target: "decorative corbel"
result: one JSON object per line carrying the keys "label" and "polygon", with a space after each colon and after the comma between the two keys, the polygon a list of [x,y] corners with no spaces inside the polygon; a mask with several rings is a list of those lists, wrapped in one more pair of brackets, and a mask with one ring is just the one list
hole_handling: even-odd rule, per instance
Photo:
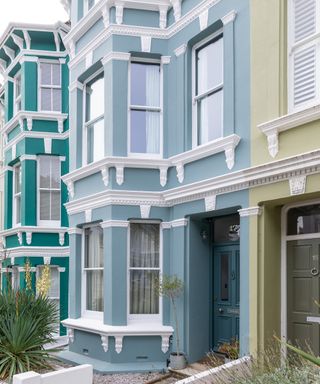
{"label": "decorative corbel", "polygon": [[206,212],[215,210],[216,208],[216,195],[205,196],[205,208]]}
{"label": "decorative corbel", "polygon": [[64,245],[65,239],[65,232],[59,232],[59,243],[62,247]]}
{"label": "decorative corbel", "polygon": [[75,56],[75,45],[74,41],[70,41],[69,46],[69,54],[71,59],[73,59]]}
{"label": "decorative corbel", "polygon": [[63,132],[63,119],[58,119],[58,132],[61,133]]}
{"label": "decorative corbel", "polygon": [[21,133],[24,129],[24,121],[22,117],[20,118],[19,119],[19,123]]}
{"label": "decorative corbel", "polygon": [[51,257],[50,256],[47,256],[43,257],[44,264],[46,265],[50,265],[51,259]]}
{"label": "decorative corbel", "polygon": [[4,44],[3,48],[6,54],[11,60],[12,62],[15,58],[15,51],[7,46],[5,45]]}
{"label": "decorative corbel", "polygon": [[71,345],[74,341],[74,329],[68,328],[68,329],[67,333],[69,342]]}
{"label": "decorative corbel", "polygon": [[169,350],[170,340],[170,336],[168,335],[162,335],[161,338],[162,336],[162,341],[161,348],[163,353],[165,353]]}
{"label": "decorative corbel", "polygon": [[33,122],[31,117],[28,117],[27,120],[27,127],[28,131],[31,131],[33,127]]}
{"label": "decorative corbel", "polygon": [[167,181],[167,172],[168,168],[166,167],[162,167],[158,170],[160,170],[160,184],[163,188],[166,185]]}
{"label": "decorative corbel", "polygon": [[270,154],[273,158],[277,155],[279,148],[278,133],[275,129],[274,131],[266,132],[268,144],[268,150]]}
{"label": "decorative corbel", "polygon": [[122,185],[124,181],[124,170],[123,166],[117,166],[116,169],[116,181],[118,185]]}
{"label": "decorative corbel", "polygon": [[91,209],[87,209],[86,211],[85,209],[85,222],[88,223],[92,221],[92,211]]}
{"label": "decorative corbel", "polygon": [[306,185],[306,175],[300,175],[302,176],[297,176],[290,179],[289,178],[290,194],[293,195],[298,195],[303,194],[305,193]]}
{"label": "decorative corbel", "polygon": [[29,50],[30,50],[31,46],[31,39],[29,34],[27,30],[23,30],[23,33],[24,39],[26,43],[26,49]]}
{"label": "decorative corbel", "polygon": [[207,28],[208,24],[208,12],[209,10],[207,9],[199,15],[199,21],[200,27],[200,31],[202,31]]}
{"label": "decorative corbel", "polygon": [[123,341],[123,335],[118,335],[116,336],[115,337],[115,349],[118,354],[122,351]]}
{"label": "decorative corbel", "polygon": [[116,5],[116,23],[119,25],[123,23],[123,14],[124,4],[121,2],[117,2]]}
{"label": "decorative corbel", "polygon": [[174,15],[176,23],[181,17],[181,0],[171,0],[171,4],[172,4],[174,11]]}
{"label": "decorative corbel", "polygon": [[102,179],[105,186],[107,187],[109,183],[109,167],[105,166],[105,167],[101,169]]}
{"label": "decorative corbel", "polygon": [[26,241],[28,245],[30,245],[32,241],[32,232],[26,232]]}
{"label": "decorative corbel", "polygon": [[150,53],[151,49],[151,43],[152,41],[151,36],[142,35],[141,38],[141,51],[144,52]]}
{"label": "decorative corbel", "polygon": [[54,31],[53,33],[54,35],[54,39],[57,53],[58,52],[60,52],[60,44],[59,35],[57,31]]}
{"label": "decorative corbel", "polygon": [[74,197],[74,183],[71,181],[70,180],[67,184],[67,188],[69,196],[72,198]]}
{"label": "decorative corbel", "polygon": [[142,220],[143,219],[148,219],[150,214],[151,205],[140,205],[140,211]]}
{"label": "decorative corbel", "polygon": [[3,247],[4,249],[6,246],[6,238],[7,237],[3,236],[2,235],[1,240]]}
{"label": "decorative corbel", "polygon": [[105,335],[101,335],[101,344],[103,348],[104,352],[107,352],[109,347],[108,338],[109,337]]}
{"label": "decorative corbel", "polygon": [[17,234],[19,244],[22,245],[22,239],[23,241],[22,236],[22,232],[20,231],[18,231]]}
{"label": "decorative corbel", "polygon": [[24,47],[24,40],[19,36],[14,33],[12,33],[11,36],[14,42],[19,48],[21,51]]}
{"label": "decorative corbel", "polygon": [[167,18],[168,6],[164,5],[160,5],[159,8],[159,26],[161,29],[165,29],[167,25]]}
{"label": "decorative corbel", "polygon": [[235,155],[234,147],[232,146],[228,146],[225,150],[226,163],[228,168],[229,169],[231,170],[233,168],[234,164],[234,153]]}
{"label": "decorative corbel", "polygon": [[182,183],[184,179],[184,165],[181,163],[180,163],[176,165],[177,176],[179,183]]}
{"label": "decorative corbel", "polygon": [[16,157],[16,144],[13,144],[11,148],[12,154],[12,159],[13,161]]}
{"label": "decorative corbel", "polygon": [[110,22],[109,12],[109,8],[106,4],[102,10],[102,12],[103,22],[106,29],[109,26]]}

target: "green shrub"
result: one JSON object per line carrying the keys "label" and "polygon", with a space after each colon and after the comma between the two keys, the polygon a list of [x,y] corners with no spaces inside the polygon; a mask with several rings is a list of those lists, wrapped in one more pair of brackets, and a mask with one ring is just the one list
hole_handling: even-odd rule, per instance
{"label": "green shrub", "polygon": [[53,335],[57,326],[58,318],[58,313],[55,304],[46,297],[41,295],[37,297],[31,291],[19,291],[15,292],[10,290],[0,294],[0,379],[9,379],[10,381],[15,374],[31,370],[37,371],[51,368],[49,351],[44,350],[43,345],[53,342]]}

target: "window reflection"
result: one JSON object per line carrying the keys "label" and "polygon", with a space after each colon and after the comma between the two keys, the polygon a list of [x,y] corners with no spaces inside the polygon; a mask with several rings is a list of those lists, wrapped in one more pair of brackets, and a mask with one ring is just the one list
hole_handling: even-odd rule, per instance
{"label": "window reflection", "polygon": [[305,206],[293,208],[288,211],[287,222],[288,222],[287,229],[287,235],[298,235],[312,233],[320,233],[320,205],[309,205]]}

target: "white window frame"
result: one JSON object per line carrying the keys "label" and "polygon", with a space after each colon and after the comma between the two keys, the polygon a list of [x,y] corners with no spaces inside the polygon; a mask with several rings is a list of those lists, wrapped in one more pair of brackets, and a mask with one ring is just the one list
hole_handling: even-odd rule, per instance
{"label": "white window frame", "polygon": [[[197,101],[209,95],[220,91],[220,90],[224,91],[224,81],[223,82],[214,88],[208,90],[204,93],[199,95],[196,94],[197,84],[197,65],[196,67],[197,51],[203,47],[207,45],[213,40],[219,37],[223,39],[223,46],[224,44],[224,38],[223,29],[219,29],[219,30],[202,40],[196,44],[192,48],[192,149],[210,143],[198,144],[198,106]],[[221,129],[221,138],[224,137],[224,122]],[[222,115],[224,115],[224,96],[222,102]],[[222,75],[223,81],[224,79],[224,56],[223,59],[223,71]]]}
{"label": "white window frame", "polygon": [[[104,113],[95,118],[90,120],[86,123],[86,87],[89,85],[87,84],[92,82],[102,74],[103,74],[103,78],[105,82],[105,78],[104,69],[102,68],[86,79],[83,85],[83,98],[82,102],[83,116],[83,151],[82,155],[83,161],[83,165],[92,164],[95,162],[88,163],[88,127],[93,124],[99,122],[97,121],[103,120],[104,122],[104,157],[105,155],[105,107],[104,109]],[[104,102],[105,100],[105,94],[104,96]]]}
{"label": "white window frame", "polygon": [[11,284],[12,290],[16,292],[17,291],[20,289],[20,274],[19,267],[17,266],[12,266],[11,271]]}
{"label": "white window frame", "polygon": [[[44,112],[57,113],[61,113],[62,109],[62,65],[60,61],[47,59],[40,59],[38,63],[38,111]],[[60,67],[60,85],[42,85],[41,82],[41,64],[52,64],[59,65]],[[51,104],[51,109],[49,110],[45,110],[41,108],[42,92],[42,88],[51,89],[60,89],[61,95],[61,100],[60,107],[58,111],[53,110],[53,99],[52,97]]]}
{"label": "white window frame", "polygon": [[[85,262],[85,253],[86,249],[85,244],[85,230],[90,228],[97,227],[101,227],[100,224],[90,224],[83,226],[82,230],[81,259],[81,316],[85,318],[94,319],[99,321],[103,321],[105,307],[103,311],[92,311],[86,309],[87,305],[86,294],[87,296],[87,285],[86,283],[87,279],[86,270],[103,270],[103,279],[105,278],[104,267],[94,268],[84,268]],[[105,247],[104,238],[104,233],[103,236],[103,247]],[[103,286],[103,300],[105,294]],[[102,230],[103,232],[103,227]]]}
{"label": "white window frame", "polygon": [[[22,111],[22,97],[21,93],[22,89],[22,82],[21,71],[18,71],[14,78],[14,114],[17,114],[21,109]],[[17,95],[17,85],[18,79],[20,82],[20,94]],[[20,103],[20,108],[18,108],[18,106]]]}
{"label": "white window frame", "polygon": [[[16,193],[16,173],[18,172],[22,172],[22,165],[21,163],[17,163],[13,168],[13,191],[12,189],[13,195],[12,215],[12,221],[13,227],[21,226],[21,212],[22,194],[22,180],[21,181],[20,188],[20,192]],[[20,199],[20,222],[16,222],[17,214],[17,204],[16,202],[19,197]],[[17,171],[19,167],[20,171]],[[21,177],[22,178],[22,174]]]}
{"label": "white window frame", "polygon": [[94,0],[94,3],[90,9],[89,8],[89,0],[84,0],[84,15],[86,15],[89,11],[91,9],[95,6],[96,2],[96,0]]}
{"label": "white window frame", "polygon": [[[129,62],[128,75],[128,105],[127,128],[127,135],[128,139],[127,146],[128,157],[138,158],[153,159],[163,159],[163,86],[163,68],[164,64],[160,60],[156,59],[141,58],[137,57],[132,57]],[[152,107],[131,105],[131,65],[135,63],[142,64],[155,64],[159,65],[160,73],[160,107]],[[131,152],[131,110],[152,111],[160,113],[160,133],[159,154],[145,153],[139,153]]]}
{"label": "white window frame", "polygon": [[[292,113],[300,111],[319,104],[320,102],[320,31],[320,5],[319,1],[316,1],[316,18],[317,22],[316,27],[316,33],[296,43],[294,41],[294,0],[288,0],[287,35],[287,47],[288,51],[287,58],[287,71],[288,77],[287,81],[288,103],[288,113]],[[305,102],[298,106],[294,107],[294,54],[315,44],[317,40],[317,46],[316,61],[319,65],[316,69],[316,96],[314,100]]]}
{"label": "white window frame", "polygon": [[[159,279],[161,280],[163,272],[163,231],[160,220],[130,220],[129,223],[127,237],[127,295],[127,314],[128,324],[143,323],[147,324],[152,323],[158,324],[162,325],[163,321],[163,310],[162,306],[163,302],[161,294],[159,297],[159,314],[130,314],[130,272],[132,269],[159,270]],[[130,224],[159,224],[159,268],[130,268],[130,237],[131,231]]]}
{"label": "white window frame", "polygon": [[[56,156],[40,155],[37,158],[37,220],[38,226],[49,227],[55,228],[61,226],[61,201],[62,203],[61,197],[62,199],[61,190],[61,161],[60,157]],[[44,157],[48,157],[52,158],[52,157],[56,158],[59,162],[60,166],[59,188],[40,188],[40,160]],[[60,193],[60,202],[59,207],[60,219],[58,220],[41,220],[40,217],[40,192],[41,190],[46,191],[59,191]]]}

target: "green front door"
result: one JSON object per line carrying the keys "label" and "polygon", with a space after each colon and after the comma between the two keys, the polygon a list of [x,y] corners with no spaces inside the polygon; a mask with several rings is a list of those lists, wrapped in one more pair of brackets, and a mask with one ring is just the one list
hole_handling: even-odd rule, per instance
{"label": "green front door", "polygon": [[287,244],[287,335],[289,341],[305,349],[311,348],[315,355],[319,356],[319,324],[311,318],[320,316],[319,308],[315,301],[319,301],[319,272],[320,266],[319,262],[320,250],[320,239],[289,241]]}
{"label": "green front door", "polygon": [[239,245],[232,244],[224,246],[214,247],[214,252],[213,257],[214,261],[213,266],[214,268],[213,275],[214,280],[213,283],[213,343],[214,349],[217,349],[221,343],[229,342],[235,339],[239,339],[239,321],[240,309],[239,305],[240,291],[240,258]]}

